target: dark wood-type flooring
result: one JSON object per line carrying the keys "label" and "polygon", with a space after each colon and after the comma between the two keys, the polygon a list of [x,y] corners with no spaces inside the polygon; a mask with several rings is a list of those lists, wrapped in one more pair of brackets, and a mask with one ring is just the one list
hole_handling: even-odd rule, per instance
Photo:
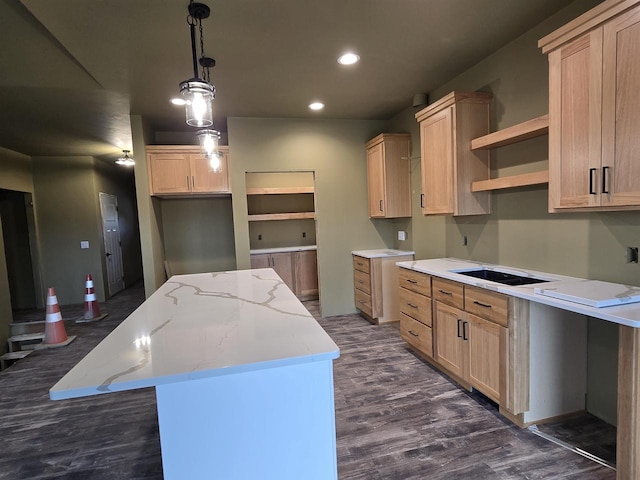
{"label": "dark wood-type flooring", "polygon": [[[495,406],[479,395],[466,392],[411,353],[399,336],[397,326],[373,326],[356,314],[323,319],[318,316],[317,301],[305,304],[341,349],[341,356],[335,363],[335,395],[339,479],[448,479],[615,479],[615,472],[510,424],[498,414]],[[102,321],[88,324],[66,322],[67,332],[79,337],[66,348],[37,351],[0,373],[0,479],[14,480],[61,479],[162,479],[160,448],[154,389],[144,389],[62,401],[49,401],[48,391],[62,376],[143,301],[143,289],[139,285],[120,293],[100,307],[110,315]],[[547,433],[557,432],[566,441],[583,440],[595,444],[601,456],[613,455],[616,431],[591,416],[545,428]],[[80,316],[81,306],[62,307],[63,318],[68,319]],[[44,312],[18,315],[15,320],[43,320]]]}

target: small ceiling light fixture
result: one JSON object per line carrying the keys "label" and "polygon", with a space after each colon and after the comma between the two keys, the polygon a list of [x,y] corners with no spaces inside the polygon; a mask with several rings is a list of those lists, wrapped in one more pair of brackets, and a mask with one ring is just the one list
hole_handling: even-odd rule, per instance
{"label": "small ceiling light fixture", "polygon": [[115,161],[115,163],[122,166],[131,167],[135,165],[135,162],[133,158],[132,158],[128,155],[130,151],[131,150],[123,150],[123,155]]}
{"label": "small ceiling light fixture", "polygon": [[[193,69],[193,77],[180,83],[180,92],[185,101],[186,123],[191,126],[200,127],[207,127],[213,124],[212,101],[215,96],[215,88],[210,82],[209,69],[215,66],[215,60],[205,55],[203,38],[202,19],[208,18],[210,14],[210,9],[207,5],[191,1],[188,7],[189,14],[187,20],[190,29]],[[196,26],[199,26],[200,58],[198,59],[196,43]],[[202,76],[199,76],[198,65],[202,66]]]}
{"label": "small ceiling light fixture", "polygon": [[356,63],[359,61],[360,57],[356,54],[352,52],[347,52],[339,57],[337,62],[343,65],[351,65]]}
{"label": "small ceiling light fixture", "polygon": [[324,108],[324,104],[320,102],[314,102],[310,104],[309,105],[308,107],[312,110],[316,111],[321,110]]}
{"label": "small ceiling light fixture", "polygon": [[208,158],[212,172],[219,172],[221,168],[220,152],[218,150],[220,135],[218,131],[210,129],[203,129],[196,132],[203,154]]}

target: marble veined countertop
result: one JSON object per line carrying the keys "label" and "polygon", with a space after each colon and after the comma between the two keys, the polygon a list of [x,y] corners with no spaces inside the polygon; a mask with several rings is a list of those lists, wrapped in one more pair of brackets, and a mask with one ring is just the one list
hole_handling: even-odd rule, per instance
{"label": "marble veined countertop", "polygon": [[[640,328],[640,303],[621,304],[635,295],[640,294],[640,287],[584,279],[523,269],[452,258],[433,259],[401,262],[396,263],[401,267],[501,293],[597,318],[635,328]],[[474,270],[481,268],[491,269],[513,274],[547,280],[549,282],[518,286],[503,285],[499,283],[463,275],[459,272]],[[597,307],[575,301],[575,299],[598,299],[602,294],[604,289],[610,299],[618,299],[620,303],[616,305]],[[567,300],[572,297],[574,301]]]}
{"label": "marble veined countertop", "polygon": [[301,246],[279,247],[259,249],[251,249],[249,254],[259,254],[278,253],[282,253],[300,251],[308,251],[317,250],[317,245],[309,245],[307,246]]}
{"label": "marble veined countertop", "polygon": [[372,258],[389,257],[409,255],[415,255],[415,251],[406,251],[390,249],[374,249],[372,250],[368,250],[352,251],[352,254],[355,255],[366,258]]}
{"label": "marble veined countertop", "polygon": [[339,354],[339,348],[271,268],[174,276],[162,286],[50,389],[50,399],[57,400],[153,386],[337,358]]}

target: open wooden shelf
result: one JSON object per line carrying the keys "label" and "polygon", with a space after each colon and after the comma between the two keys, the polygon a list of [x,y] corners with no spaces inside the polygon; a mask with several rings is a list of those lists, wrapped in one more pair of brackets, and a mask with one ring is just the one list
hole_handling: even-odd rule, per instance
{"label": "open wooden shelf", "polygon": [[296,213],[281,213],[259,214],[248,215],[248,222],[257,221],[265,221],[288,220],[311,219],[315,219],[315,212],[300,212]]}
{"label": "open wooden shelf", "polygon": [[471,191],[476,192],[502,189],[539,184],[544,184],[549,182],[549,171],[543,171],[517,175],[480,181],[472,182]]}
{"label": "open wooden shelf", "polygon": [[265,187],[263,188],[256,187],[252,188],[246,188],[246,195],[264,195],[287,194],[299,194],[314,193],[314,187]]}
{"label": "open wooden shelf", "polygon": [[532,138],[548,134],[549,118],[547,114],[528,121],[476,138],[471,141],[471,146],[472,150],[485,149],[491,149],[508,145]]}

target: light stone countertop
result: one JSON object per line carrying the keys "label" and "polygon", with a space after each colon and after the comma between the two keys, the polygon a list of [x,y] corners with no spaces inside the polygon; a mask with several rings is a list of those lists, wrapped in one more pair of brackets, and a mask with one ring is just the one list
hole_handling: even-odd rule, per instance
{"label": "light stone countertop", "polygon": [[339,348],[272,269],[249,270],[173,276],[74,367],[50,390],[50,398],[56,400],[86,396],[239,373],[338,358]]}
{"label": "light stone countertop", "polygon": [[352,254],[358,256],[371,259],[372,258],[391,257],[398,256],[411,255],[415,255],[415,251],[406,251],[390,249],[375,249],[371,250],[352,251]]}
{"label": "light stone countertop", "polygon": [[[453,258],[442,258],[402,262],[397,262],[398,266],[412,270],[509,295],[596,318],[640,329],[640,303],[619,304],[600,308],[567,300],[572,297],[562,293],[565,289],[575,297],[579,296],[588,299],[599,297],[605,284],[609,294],[620,299],[621,302],[628,300],[630,296],[640,292],[638,287],[578,278],[480,262]],[[548,280],[550,282],[518,286],[511,286],[463,275],[457,272],[479,269],[480,268],[493,269],[502,272]],[[537,293],[548,289],[547,294]]]}
{"label": "light stone countertop", "polygon": [[301,246],[279,247],[259,249],[254,249],[250,250],[250,254],[261,254],[278,253],[282,253],[300,251],[310,251],[317,250],[317,245],[310,245],[306,246]]}

